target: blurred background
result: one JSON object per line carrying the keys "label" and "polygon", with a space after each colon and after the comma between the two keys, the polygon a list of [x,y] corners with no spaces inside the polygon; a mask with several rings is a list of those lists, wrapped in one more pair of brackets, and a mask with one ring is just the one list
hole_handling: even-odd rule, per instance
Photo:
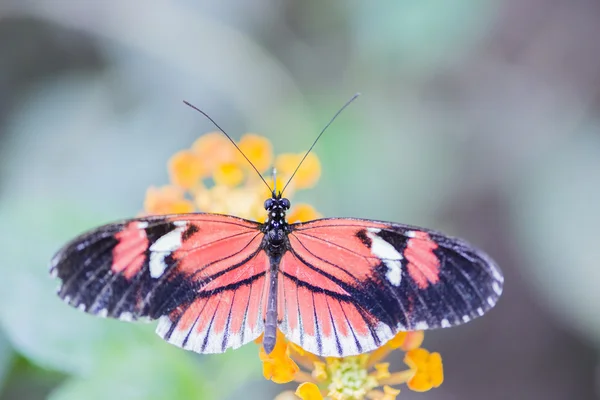
{"label": "blurred background", "polygon": [[505,292],[498,306],[486,317],[461,327],[426,334],[426,347],[443,355],[446,379],[441,388],[422,394],[402,392],[401,399],[599,399],[600,288],[600,2],[589,0],[435,0],[366,2],[354,1],[233,0],[217,2],[175,1],[1,0],[0,5],[0,399],[269,399],[284,388],[262,379],[255,345],[220,356],[197,356],[165,344],[152,333],[152,327],[96,319],[65,306],[53,293],[57,284],[47,276],[47,262],[60,245],[83,230],[140,212],[146,188],[167,183],[167,159],[213,128],[208,121],[182,104],[184,98],[206,111],[236,138],[251,130],[272,139],[276,153],[305,151],[320,129],[354,92],[364,93],[332,126],[315,150],[324,164],[320,185],[300,196],[327,216],[351,216],[389,220],[431,227],[470,240],[496,259],[505,273]]}

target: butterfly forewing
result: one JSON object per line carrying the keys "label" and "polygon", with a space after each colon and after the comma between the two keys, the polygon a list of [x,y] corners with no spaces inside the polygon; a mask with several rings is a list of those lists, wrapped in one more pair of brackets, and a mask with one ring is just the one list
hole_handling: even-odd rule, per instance
{"label": "butterfly forewing", "polygon": [[498,268],[491,259],[462,240],[448,237],[436,232],[404,225],[358,219],[325,219],[292,225],[289,240],[290,250],[283,258],[280,268],[280,284],[285,294],[284,314],[280,328],[291,341],[316,354],[327,356],[347,356],[373,350],[393,337],[397,332],[448,327],[467,322],[482,315],[494,305],[502,292],[503,278]]}
{"label": "butterfly forewing", "polygon": [[90,313],[128,320],[161,318],[156,332],[174,344],[202,353],[224,352],[226,348],[239,346],[258,337],[263,331],[263,314],[262,307],[266,275],[269,263],[261,244],[264,234],[259,230],[260,224],[231,216],[208,214],[190,214],[139,218],[106,225],[82,235],[63,247],[52,260],[51,272],[61,280],[59,295],[70,304]]}

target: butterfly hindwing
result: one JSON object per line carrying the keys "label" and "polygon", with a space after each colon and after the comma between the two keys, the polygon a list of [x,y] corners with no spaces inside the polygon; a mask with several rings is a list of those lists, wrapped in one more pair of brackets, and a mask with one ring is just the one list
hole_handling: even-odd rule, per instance
{"label": "butterfly hindwing", "polygon": [[258,337],[262,331],[263,315],[262,306],[268,259],[261,245],[263,236],[258,223],[230,216],[210,214],[188,214],[139,218],[106,225],[84,234],[63,247],[51,261],[51,272],[59,278],[61,283],[58,293],[66,302],[89,313],[128,320],[147,319],[160,319],[157,331],[165,340],[182,347],[202,353],[224,352],[226,348],[239,346]]}
{"label": "butterfly hindwing", "polygon": [[431,329],[454,326],[478,317],[494,306],[502,291],[503,278],[498,268],[489,257],[460,239],[451,238],[436,232],[404,225],[358,219],[323,219],[306,223],[291,225],[292,231],[289,235],[290,250],[282,259],[280,279],[285,298],[284,313],[280,328],[291,341],[316,354],[327,356],[346,356],[376,349],[400,331]]}

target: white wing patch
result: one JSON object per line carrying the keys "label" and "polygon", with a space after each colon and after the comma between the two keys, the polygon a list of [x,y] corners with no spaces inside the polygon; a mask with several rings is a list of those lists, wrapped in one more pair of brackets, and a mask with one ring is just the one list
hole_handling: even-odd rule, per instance
{"label": "white wing patch", "polygon": [[429,325],[424,321],[419,321],[421,322],[417,322],[414,327],[414,330],[418,331],[419,330],[425,330],[429,329]]}
{"label": "white wing patch", "polygon": [[371,240],[371,253],[375,256],[382,260],[387,267],[386,277],[391,284],[395,286],[400,286],[402,273],[402,263],[403,257],[392,245],[376,234],[381,230],[373,227],[367,230],[367,235]]}
{"label": "white wing patch", "polygon": [[151,251],[150,255],[149,266],[150,274],[152,278],[159,278],[164,272],[167,266],[164,259],[173,252],[181,247],[182,241],[181,239],[183,231],[186,229],[186,225],[182,225],[162,236],[151,245],[149,249]]}
{"label": "white wing patch", "polygon": [[130,312],[124,312],[120,314],[118,318],[123,321],[130,322],[134,320],[133,318],[133,314]]}
{"label": "white wing patch", "polygon": [[499,296],[502,294],[502,287],[497,283],[499,282],[493,282],[492,285],[492,287],[495,293]]}

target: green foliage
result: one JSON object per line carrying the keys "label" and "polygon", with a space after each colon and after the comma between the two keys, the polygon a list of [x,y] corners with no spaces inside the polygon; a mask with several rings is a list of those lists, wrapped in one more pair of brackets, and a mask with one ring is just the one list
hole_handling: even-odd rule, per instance
{"label": "green foliage", "polygon": [[200,374],[198,366],[187,353],[180,351],[171,351],[167,344],[154,346],[150,344],[126,347],[116,346],[101,358],[102,364],[91,377],[76,377],[69,380],[52,394],[50,400],[103,399],[178,399],[188,398],[199,399],[211,399],[220,397],[211,394],[205,377]]}
{"label": "green foliage", "polygon": [[12,361],[13,363],[14,353],[7,339],[3,333],[0,329],[0,393],[1,393],[3,386],[11,367]]}

